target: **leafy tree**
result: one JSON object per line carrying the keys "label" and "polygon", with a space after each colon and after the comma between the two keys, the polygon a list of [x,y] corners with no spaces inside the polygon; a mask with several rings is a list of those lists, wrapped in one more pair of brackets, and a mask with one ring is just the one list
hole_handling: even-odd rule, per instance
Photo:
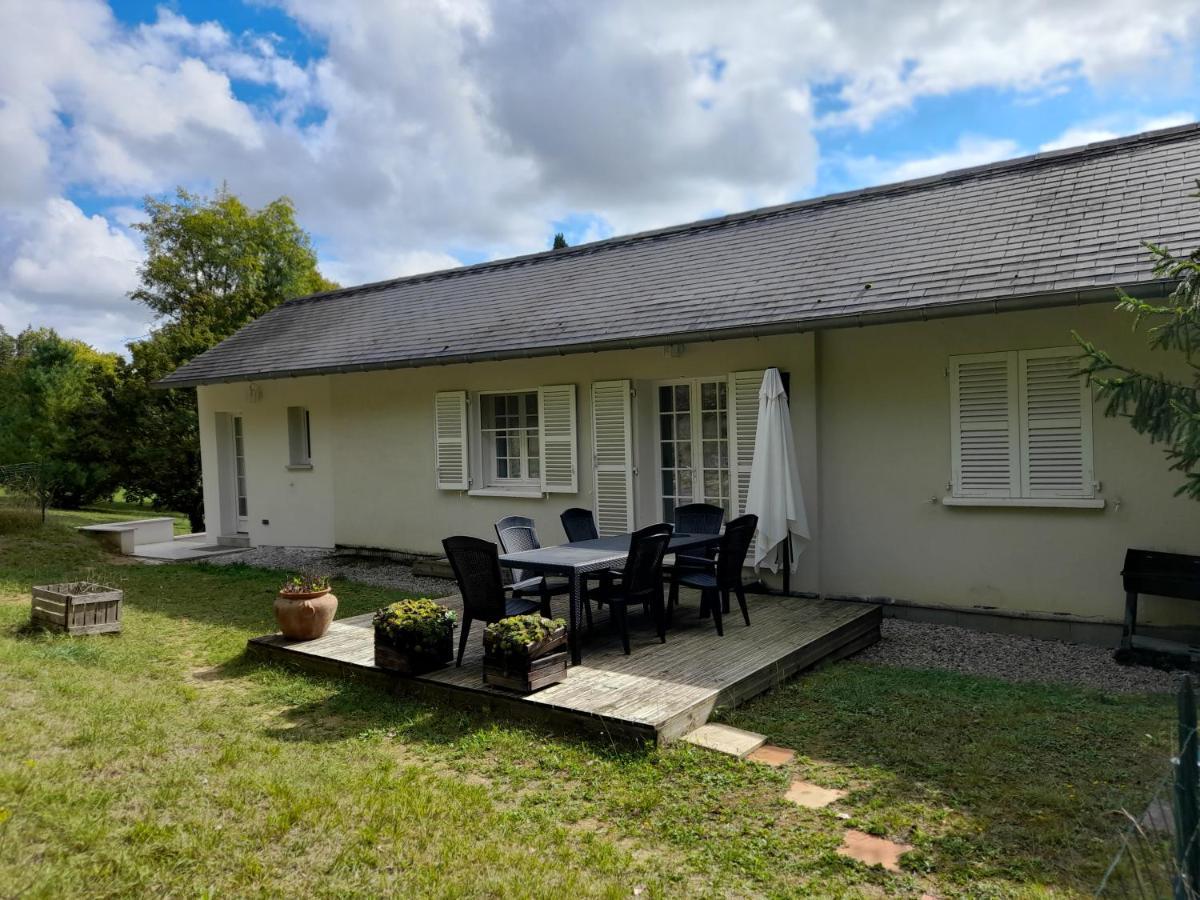
{"label": "leafy tree", "polygon": [[1086,356],[1085,372],[1101,398],[1106,400],[1105,416],[1126,417],[1137,432],[1149,437],[1152,442],[1164,444],[1171,470],[1183,473],[1184,481],[1176,493],[1200,500],[1200,410],[1200,302],[1200,248],[1183,257],[1173,254],[1165,247],[1147,243],[1156,276],[1176,283],[1173,290],[1163,303],[1141,300],[1121,290],[1118,309],[1133,314],[1135,330],[1145,329],[1151,348],[1181,355],[1188,369],[1185,378],[1175,378],[1122,364],[1091,342],[1075,335]]}
{"label": "leafy tree", "polygon": [[35,463],[39,499],[75,508],[112,493],[116,486],[117,466],[110,426],[109,410],[116,390],[119,358],[114,354],[100,353],[82,341],[64,339],[51,329],[27,329],[14,338],[0,331],[0,464]]}
{"label": "leafy tree", "polygon": [[552,248],[554,250],[564,249],[569,246],[562,232],[558,232],[554,236]]}
{"label": "leafy tree", "polygon": [[180,189],[171,202],[149,197],[144,201],[148,221],[135,226],[143,236],[148,257],[140,270],[140,285],[129,296],[153,309],[160,322],[148,338],[129,345],[131,360],[123,369],[122,388],[116,406],[126,425],[129,445],[121,481],[129,497],[187,513],[194,531],[204,527],[195,392],[189,389],[159,390],[154,383],[284,300],[338,287],[320,274],[310,238],[297,223],[291,201],[282,197],[255,211],[225,190],[206,198]]}

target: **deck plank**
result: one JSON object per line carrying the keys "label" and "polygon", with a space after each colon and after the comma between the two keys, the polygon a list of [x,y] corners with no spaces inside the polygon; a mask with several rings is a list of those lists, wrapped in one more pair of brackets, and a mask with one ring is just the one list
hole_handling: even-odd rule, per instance
{"label": "deck plank", "polygon": [[[584,643],[583,665],[572,667],[566,681],[526,696],[485,685],[482,680],[482,625],[475,622],[462,668],[452,666],[409,680],[375,668],[371,613],[336,620],[324,637],[308,642],[290,641],[277,634],[251,639],[250,650],[257,656],[316,671],[367,674],[397,690],[414,690],[428,697],[488,704],[521,716],[569,727],[590,727],[605,734],[668,742],[705,721],[715,708],[737,705],[826,659],[837,659],[862,649],[879,638],[880,608],[843,601],[750,595],[751,627],[746,627],[736,607],[725,619],[725,635],[719,638],[711,621],[698,618],[698,596],[684,592],[666,643],[660,645],[649,624],[636,615],[631,618],[632,655],[625,656],[603,613],[597,614],[595,631]],[[461,611],[461,599],[455,595],[441,600],[448,606]]]}

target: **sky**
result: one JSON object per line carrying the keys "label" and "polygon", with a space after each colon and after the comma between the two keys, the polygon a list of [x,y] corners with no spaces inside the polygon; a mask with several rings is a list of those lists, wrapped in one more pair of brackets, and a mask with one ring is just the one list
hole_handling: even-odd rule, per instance
{"label": "sky", "polygon": [[559,230],[570,244],[1189,122],[1200,114],[1200,4],[1190,0],[1135,4],[1128,0],[937,0],[834,2],[646,0],[222,0],[157,3],[134,0],[0,0],[0,325],[12,332],[37,324],[116,352],[154,327],[152,313],[126,296],[137,283],[143,198],[170,195],[178,185],[207,194],[223,185],[254,206],[286,194],[315,243],[323,274],[349,285],[546,249]]}

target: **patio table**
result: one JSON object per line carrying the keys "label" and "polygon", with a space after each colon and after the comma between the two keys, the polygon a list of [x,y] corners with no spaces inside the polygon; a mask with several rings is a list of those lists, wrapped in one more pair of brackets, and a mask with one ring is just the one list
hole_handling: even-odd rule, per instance
{"label": "patio table", "polygon": [[[577,665],[582,661],[578,628],[583,598],[583,587],[586,575],[622,566],[627,558],[631,537],[630,532],[611,536],[500,555],[500,565],[545,575],[567,576],[570,587],[568,638],[572,664]],[[720,534],[700,534],[674,533],[671,538],[667,553],[680,553],[715,546],[720,540]]]}

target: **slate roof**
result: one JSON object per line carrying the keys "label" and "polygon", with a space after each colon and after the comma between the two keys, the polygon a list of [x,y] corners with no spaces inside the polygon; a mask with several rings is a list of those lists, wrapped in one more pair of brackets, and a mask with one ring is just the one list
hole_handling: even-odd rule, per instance
{"label": "slate roof", "polygon": [[574,247],[350,288],[287,301],[159,382],[170,386],[543,355],[811,329],[821,327],[1113,298],[1114,284],[1147,291],[1154,284],[1143,239],[1188,251],[1200,245],[1200,209],[1192,196],[1200,169],[1200,123],[853,192],[819,198]]}

